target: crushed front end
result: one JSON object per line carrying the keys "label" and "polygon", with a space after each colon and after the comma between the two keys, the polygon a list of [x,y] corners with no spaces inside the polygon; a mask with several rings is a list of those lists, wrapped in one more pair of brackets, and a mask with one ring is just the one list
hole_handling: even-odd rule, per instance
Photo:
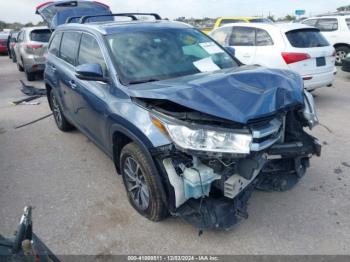
{"label": "crushed front end", "polygon": [[[304,105],[299,105],[285,109],[265,118],[255,119],[245,124],[240,124],[197,112],[188,112],[180,106],[162,101],[152,102],[150,117],[153,123],[174,142],[169,145],[160,147],[152,152],[163,179],[163,183],[166,189],[168,208],[173,215],[179,216],[188,222],[201,229],[209,229],[216,228],[227,229],[235,224],[242,218],[248,218],[247,203],[254,189],[270,191],[284,191],[292,188],[305,173],[312,155],[320,156],[321,148],[318,140],[304,131],[305,127],[313,127],[318,122],[312,97],[305,90],[304,99]],[[143,102],[149,108],[149,103]]]}

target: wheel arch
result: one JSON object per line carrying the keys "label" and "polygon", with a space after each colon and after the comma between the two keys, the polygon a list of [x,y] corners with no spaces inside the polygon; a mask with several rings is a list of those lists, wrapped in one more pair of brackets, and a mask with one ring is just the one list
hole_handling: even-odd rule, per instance
{"label": "wheel arch", "polygon": [[337,43],[333,45],[334,47],[335,48],[343,46],[350,48],[350,44],[344,43]]}
{"label": "wheel arch", "polygon": [[120,124],[113,124],[111,128],[111,135],[112,147],[113,161],[118,174],[121,175],[120,164],[120,157],[123,147],[132,142],[136,143],[141,149],[144,154],[152,167],[153,170],[156,170],[157,174],[156,175],[156,180],[161,191],[162,199],[164,203],[168,208],[167,195],[164,189],[164,184],[162,180],[161,170],[159,170],[151,153],[150,150],[154,149],[154,147],[149,139],[137,129],[134,127],[131,129],[124,126]]}

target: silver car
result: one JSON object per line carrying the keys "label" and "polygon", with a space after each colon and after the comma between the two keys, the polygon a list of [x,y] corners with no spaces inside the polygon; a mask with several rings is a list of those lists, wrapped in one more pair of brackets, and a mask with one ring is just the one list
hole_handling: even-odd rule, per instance
{"label": "silver car", "polygon": [[35,80],[35,74],[43,72],[45,68],[46,56],[48,42],[50,38],[51,34],[51,30],[46,27],[30,27],[24,28],[18,33],[17,42],[14,48],[15,53],[16,57],[18,70],[26,73],[27,79],[29,81]]}

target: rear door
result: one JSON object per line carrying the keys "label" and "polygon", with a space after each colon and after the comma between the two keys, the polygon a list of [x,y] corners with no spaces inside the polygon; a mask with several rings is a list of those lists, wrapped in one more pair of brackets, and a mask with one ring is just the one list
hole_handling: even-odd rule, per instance
{"label": "rear door", "polygon": [[[98,81],[88,81],[75,78],[76,87],[72,96],[74,107],[74,116],[81,128],[91,136],[94,141],[105,147],[107,145],[103,145],[103,141],[107,141],[105,135],[106,111],[107,105],[105,101],[108,95],[108,91],[110,88],[110,84]],[[83,32],[77,60],[77,65],[90,64],[100,64],[103,70],[105,76],[108,76],[108,72],[105,60],[98,41],[94,36]]]}
{"label": "rear door", "polygon": [[253,63],[255,58],[256,49],[255,42],[255,28],[245,27],[233,26],[231,34],[229,40],[229,46],[231,46],[235,48],[235,55],[243,64],[247,64],[248,65]]}
{"label": "rear door", "polygon": [[273,41],[272,35],[267,31],[263,29],[257,28],[256,29],[256,52],[254,62],[254,64],[257,64],[263,66],[275,68],[281,67],[281,58],[280,53],[281,43],[280,43],[282,40],[275,38]]}
{"label": "rear door", "polygon": [[60,46],[59,57],[58,61],[55,64],[51,65],[51,70],[55,71],[55,73],[58,77],[59,84],[60,88],[60,97],[64,106],[65,113],[69,115],[68,117],[73,120],[74,124],[76,121],[74,111],[73,97],[75,94],[76,85],[75,82],[75,72],[76,60],[81,34],[80,32],[71,31],[67,31],[63,33],[61,42]]}
{"label": "rear door", "polygon": [[302,75],[309,75],[330,72],[334,70],[335,57],[334,56],[334,49],[329,43],[316,28],[300,28],[302,29],[293,30],[285,33],[286,38],[288,43],[285,53],[295,53],[307,55],[307,59],[288,64],[290,69],[300,73]]}

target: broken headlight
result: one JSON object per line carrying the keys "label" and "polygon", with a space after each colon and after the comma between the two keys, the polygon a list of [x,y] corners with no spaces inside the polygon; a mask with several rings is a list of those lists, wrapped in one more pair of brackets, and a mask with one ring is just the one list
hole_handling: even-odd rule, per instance
{"label": "broken headlight", "polygon": [[183,149],[202,151],[218,152],[223,153],[249,154],[252,140],[252,137],[250,133],[238,132],[232,132],[229,130],[216,130],[201,126],[195,125],[189,125],[173,122],[168,120],[164,121],[151,116],[152,121],[162,132],[167,134],[174,143],[179,147]]}

